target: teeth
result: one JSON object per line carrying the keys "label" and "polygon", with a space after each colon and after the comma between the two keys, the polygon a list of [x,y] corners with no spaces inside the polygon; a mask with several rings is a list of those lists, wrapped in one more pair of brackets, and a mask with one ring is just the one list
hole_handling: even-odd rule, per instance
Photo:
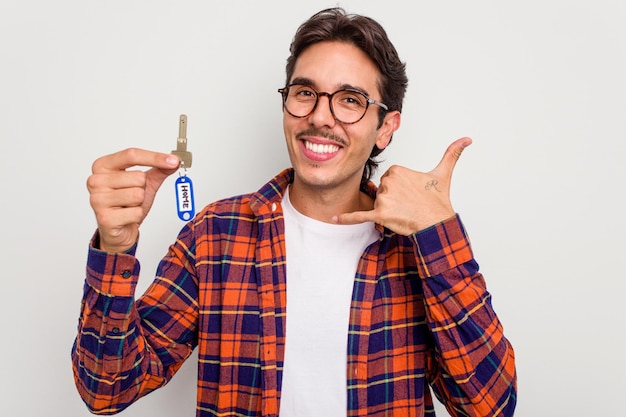
{"label": "teeth", "polygon": [[307,141],[306,140],[305,145],[307,149],[313,152],[322,154],[329,153],[337,152],[339,150],[339,146],[330,144],[315,144]]}

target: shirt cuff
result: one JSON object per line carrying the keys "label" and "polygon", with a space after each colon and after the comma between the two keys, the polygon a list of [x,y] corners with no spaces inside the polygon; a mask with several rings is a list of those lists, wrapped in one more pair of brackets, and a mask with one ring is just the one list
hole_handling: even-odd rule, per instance
{"label": "shirt cuff", "polygon": [[415,243],[418,272],[421,277],[431,277],[445,272],[473,259],[473,254],[468,237],[458,214],[442,222],[411,235],[412,239]]}
{"label": "shirt cuff", "polygon": [[139,277],[140,267],[139,262],[135,256],[137,244],[136,243],[124,253],[110,253],[97,249],[95,244],[99,239],[98,232],[96,232],[90,242],[87,260],[86,277],[87,284],[98,292],[108,295],[133,297]]}

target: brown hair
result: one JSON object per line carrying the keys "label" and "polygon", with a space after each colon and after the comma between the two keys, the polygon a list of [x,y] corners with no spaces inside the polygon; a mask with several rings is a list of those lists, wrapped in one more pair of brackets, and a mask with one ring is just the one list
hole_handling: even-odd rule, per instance
{"label": "brown hair", "polygon": [[[367,54],[377,66],[381,74],[378,87],[381,93],[381,101],[389,107],[389,111],[401,111],[404,97],[408,83],[404,64],[400,59],[394,46],[389,39],[386,32],[380,24],[371,18],[354,14],[347,14],[343,8],[338,7],[323,10],[315,14],[300,26],[296,32],[290,47],[290,55],[287,60],[286,67],[286,85],[290,82],[298,58],[305,49],[316,43],[324,41],[337,41],[349,43],[357,47]],[[365,166],[361,182],[362,187],[368,182],[378,166],[378,162],[374,158],[383,151],[375,145]],[[379,108],[379,129],[382,124],[386,112],[383,108]]]}

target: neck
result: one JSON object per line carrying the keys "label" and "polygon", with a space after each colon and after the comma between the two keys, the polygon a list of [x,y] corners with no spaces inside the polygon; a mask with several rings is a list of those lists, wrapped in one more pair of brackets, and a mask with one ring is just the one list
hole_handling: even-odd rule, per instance
{"label": "neck", "polygon": [[323,189],[310,187],[298,180],[297,175],[289,189],[290,200],[293,207],[299,212],[308,217],[324,222],[330,223],[333,216],[354,211],[369,210],[373,209],[374,200],[369,196],[359,190],[359,185],[347,184],[341,187],[334,187],[330,189]]}

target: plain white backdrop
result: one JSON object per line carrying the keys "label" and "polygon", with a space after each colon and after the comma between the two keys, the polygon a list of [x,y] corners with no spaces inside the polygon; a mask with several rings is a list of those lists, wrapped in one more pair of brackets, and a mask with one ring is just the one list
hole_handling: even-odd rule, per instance
{"label": "plain white backdrop", "polygon": [[[515,348],[519,377],[518,417],[622,416],[626,381],[624,295],[626,291],[624,197],[626,138],[626,3],[620,0],[442,1],[238,1],[0,1],[0,136],[2,143],[0,226],[2,231],[0,317],[1,339],[0,414],[13,417],[89,415],[74,388],[70,358],[81,298],[88,241],[96,227],[85,185],[94,158],[131,146],[167,152],[175,148],[180,113],[189,115],[188,142],[195,159],[189,175],[194,179],[197,205],[256,189],[289,164],[282,132],[279,89],[284,83],[284,66],[293,32],[312,13],[336,4],[380,20],[406,63],[410,81],[401,128],[384,154],[380,174],[392,163],[424,171],[434,168],[450,141],[465,135],[475,139],[457,164],[453,180],[452,201],[466,224],[496,309]],[[182,225],[175,215],[174,177],[164,185],[141,232],[139,256],[143,266],[139,292],[151,282],[156,265]],[[195,405],[195,355],[169,385],[134,404],[121,416],[193,417]]]}

